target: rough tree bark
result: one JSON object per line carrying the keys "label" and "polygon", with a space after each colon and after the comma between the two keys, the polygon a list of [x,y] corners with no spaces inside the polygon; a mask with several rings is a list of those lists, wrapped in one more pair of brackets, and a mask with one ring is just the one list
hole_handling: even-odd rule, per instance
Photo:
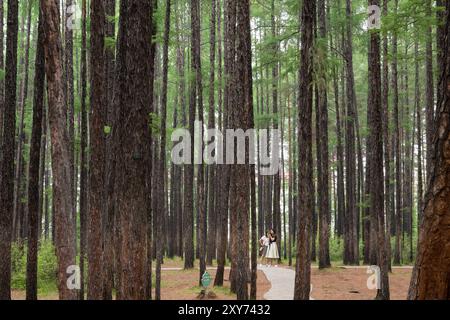
{"label": "rough tree bark", "polygon": [[57,1],[53,0],[41,0],[42,13],[45,24],[45,65],[47,80],[47,91],[49,110],[49,120],[51,132],[52,152],[53,192],[53,213],[55,217],[55,236],[56,252],[58,259],[58,282],[59,296],[61,300],[77,299],[77,291],[68,289],[67,282],[67,271],[69,266],[75,265],[75,237],[73,225],[74,220],[72,184],[70,165],[69,137],[66,122],[64,103],[65,99],[63,88],[63,70],[61,42],[59,29],[60,23]]}
{"label": "rough tree bark", "polygon": [[[320,92],[318,96],[318,121],[317,126],[319,130],[316,134],[321,138],[318,139],[319,143],[317,147],[318,156],[320,154],[320,158],[318,157],[318,188],[320,191],[318,194],[319,220],[319,269],[327,268],[331,266],[329,250],[329,245],[331,218],[330,207],[329,184],[330,177],[329,172],[328,129],[328,109],[327,86],[327,78],[326,71],[323,64],[316,64],[320,70],[316,70],[321,78],[319,86]],[[319,0],[317,4],[318,8],[318,35],[321,42],[320,51],[315,50],[324,62],[327,58],[327,32],[326,19],[325,0]]]}
{"label": "rough tree bark", "polygon": [[[377,291],[377,299],[389,300],[389,295],[388,264],[386,258],[385,233],[384,215],[383,160],[383,139],[382,117],[380,51],[380,32],[377,30],[373,30],[370,35],[369,46],[368,71],[369,78],[368,107],[368,123],[369,131],[367,153],[367,157],[370,183],[368,184],[369,204],[369,211],[371,227],[376,240],[371,241],[371,246],[375,244],[377,252],[377,264],[380,268],[380,282],[381,286]],[[368,4],[379,6],[379,0],[369,0]]]}
{"label": "rough tree bark", "polygon": [[313,72],[312,53],[314,37],[313,33],[314,27],[314,20],[316,5],[314,1],[304,1],[302,7],[300,20],[302,21],[301,32],[300,66],[299,70],[298,107],[298,123],[299,127],[298,148],[298,155],[299,177],[298,184],[299,192],[298,201],[299,217],[297,239],[297,248],[296,271],[294,295],[294,300],[310,300],[311,268],[311,250],[310,246],[311,242],[311,227],[313,207],[313,202],[312,195],[314,191],[312,173],[313,175],[312,160],[312,100],[313,94],[312,90]]}
{"label": "rough tree bark", "polygon": [[[235,164],[232,170],[233,172],[232,182],[234,183],[234,197],[230,199],[231,215],[235,214],[237,223],[234,234],[231,236],[236,238],[236,255],[232,258],[236,260],[236,291],[238,300],[247,300],[249,296],[248,289],[249,274],[248,271],[249,262],[248,258],[249,250],[250,179],[249,152],[250,146],[246,145],[246,164]],[[252,81],[251,56],[250,15],[250,0],[241,0],[237,1],[236,18],[237,35],[236,42],[236,69],[240,71],[236,73],[236,105],[233,111],[233,127],[237,129],[239,128],[245,131],[250,128],[251,122],[250,112],[253,112]]]}
{"label": "rough tree bark", "polygon": [[84,301],[85,291],[85,281],[84,277],[85,271],[85,263],[87,244],[87,222],[88,194],[88,164],[87,143],[88,139],[87,108],[86,102],[87,90],[87,65],[86,54],[87,50],[86,35],[87,28],[86,17],[86,0],[82,0],[82,23],[81,38],[80,71],[81,93],[81,104],[80,111],[81,115],[80,154],[80,195],[79,199],[80,221],[80,266],[81,280],[80,299]]}
{"label": "rough tree bark", "polygon": [[441,66],[441,81],[444,81],[443,89],[438,99],[437,119],[433,141],[434,146],[431,161],[432,165],[427,192],[424,201],[423,218],[419,236],[419,243],[416,263],[415,265],[408,295],[409,300],[450,300],[450,231],[448,227],[450,218],[450,174],[450,56],[449,52],[450,46],[450,5],[447,1],[445,16],[445,27],[443,37],[445,42],[442,60],[446,62]]}
{"label": "rough tree bark", "polygon": [[6,65],[5,76],[5,86],[4,123],[4,134],[2,144],[2,153],[1,170],[2,176],[1,181],[0,206],[0,259],[2,263],[0,266],[0,300],[11,300],[11,248],[12,226],[12,215],[14,203],[14,155],[15,145],[16,91],[17,69],[18,6],[18,0],[8,0],[7,35]]}
{"label": "rough tree bark", "polygon": [[103,258],[102,215],[104,211],[105,145],[106,105],[107,101],[105,98],[104,43],[105,31],[105,9],[103,1],[92,1],[90,13],[91,21],[90,28],[90,51],[91,88],[90,101],[91,106],[90,129],[90,154],[89,177],[89,211],[87,225],[88,231],[87,235],[88,241],[88,298],[90,300],[98,300],[103,298]]}
{"label": "rough tree bark", "polygon": [[126,300],[145,299],[148,281],[147,274],[147,220],[148,206],[150,205],[147,186],[148,160],[150,156],[150,138],[147,109],[150,102],[150,66],[149,60],[151,43],[148,38],[151,33],[151,0],[126,3],[126,18],[120,21],[124,32],[121,41],[126,41],[126,46],[119,45],[120,50],[125,51],[120,53],[124,56],[125,65],[120,70],[125,81],[120,83],[120,107],[118,122],[122,125],[118,128],[119,144],[119,157],[117,165],[119,174],[117,188],[122,191],[118,196],[118,213],[120,217],[120,265],[118,270],[120,279],[120,299]]}
{"label": "rough tree bark", "polygon": [[29,217],[27,267],[27,285],[26,296],[27,300],[37,300],[37,258],[38,248],[39,226],[40,222],[39,217],[39,196],[40,194],[39,181],[41,153],[41,148],[45,149],[45,145],[41,144],[42,140],[44,104],[44,90],[45,76],[44,53],[44,23],[40,12],[39,17],[38,35],[35,64],[34,69],[35,73],[34,84],[33,115],[32,136],[31,140],[28,179],[29,177],[28,192],[28,213]]}
{"label": "rough tree bark", "polygon": [[[75,137],[74,114],[75,113],[74,106],[74,71],[73,48],[73,28],[69,27],[66,22],[64,30],[65,32],[64,38],[65,42],[64,53],[66,92],[67,123],[69,132],[70,152],[70,164],[72,172],[71,175],[73,180],[72,185],[74,213],[76,212],[76,208],[77,190],[76,192],[77,178],[75,172]],[[65,13],[69,12],[68,8],[74,5],[73,0],[65,0]],[[77,232],[76,223],[76,215],[74,215],[75,220],[73,225],[75,232]]]}
{"label": "rough tree bark", "polygon": [[[114,230],[115,226],[114,222],[115,214],[114,214],[116,199],[114,191],[115,175],[115,141],[112,134],[116,121],[116,109],[114,104],[115,56],[115,47],[105,47],[105,96],[107,108],[106,113],[106,121],[110,130],[106,137],[106,146],[105,155],[106,159],[105,170],[105,202],[103,210],[102,219],[103,262],[104,273],[103,280],[103,299],[108,300],[112,300],[112,293],[114,282]],[[111,20],[115,15],[115,0],[106,0],[105,5],[106,25],[105,36],[109,38],[114,38],[115,34],[115,22]]]}

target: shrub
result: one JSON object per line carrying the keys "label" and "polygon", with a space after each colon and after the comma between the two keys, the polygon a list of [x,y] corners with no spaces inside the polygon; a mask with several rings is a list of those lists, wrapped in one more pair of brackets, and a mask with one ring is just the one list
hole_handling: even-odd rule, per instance
{"label": "shrub", "polygon": [[[38,254],[38,291],[43,292],[56,291],[57,285],[57,261],[54,247],[50,241],[44,241],[40,243]],[[26,275],[27,253],[27,245],[13,244],[12,249],[12,289],[19,290],[26,290]]]}

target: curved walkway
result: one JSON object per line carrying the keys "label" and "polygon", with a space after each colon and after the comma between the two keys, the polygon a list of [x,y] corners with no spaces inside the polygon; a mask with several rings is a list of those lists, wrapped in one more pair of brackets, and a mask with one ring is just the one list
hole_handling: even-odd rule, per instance
{"label": "curved walkway", "polygon": [[262,271],[266,276],[268,280],[271,284],[271,289],[263,296],[267,300],[293,300],[294,294],[295,271],[290,269],[278,267],[273,267],[259,266],[258,269]]}

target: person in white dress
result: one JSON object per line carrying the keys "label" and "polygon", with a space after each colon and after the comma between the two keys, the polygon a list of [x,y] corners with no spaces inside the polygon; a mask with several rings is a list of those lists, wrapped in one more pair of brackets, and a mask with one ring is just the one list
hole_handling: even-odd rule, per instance
{"label": "person in white dress", "polygon": [[270,243],[269,234],[269,232],[266,233],[266,234],[261,237],[259,241],[260,245],[260,250],[261,264],[263,264],[267,261],[266,258],[267,251]]}
{"label": "person in white dress", "polygon": [[277,267],[277,262],[279,259],[279,253],[277,243],[277,236],[273,229],[271,229],[269,233],[269,246],[266,254],[266,258],[270,263],[271,267],[275,262],[275,267]]}

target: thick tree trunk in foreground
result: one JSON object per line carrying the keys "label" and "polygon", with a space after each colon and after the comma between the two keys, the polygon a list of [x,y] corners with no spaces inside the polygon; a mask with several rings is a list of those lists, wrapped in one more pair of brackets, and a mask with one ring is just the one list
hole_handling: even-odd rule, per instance
{"label": "thick tree trunk in foreground", "polygon": [[87,241],[87,228],[86,224],[87,220],[88,196],[88,160],[87,149],[88,133],[86,97],[87,95],[87,79],[86,40],[86,0],[83,0],[82,5],[82,23],[81,40],[80,71],[81,93],[81,106],[80,111],[81,115],[80,142],[80,195],[79,199],[80,221],[80,267],[81,279],[80,299],[84,301],[85,291],[85,283],[84,275]]}
{"label": "thick tree trunk in foreground", "polygon": [[120,217],[120,236],[121,240],[119,273],[120,281],[120,299],[128,300],[145,299],[148,280],[147,275],[147,217],[149,202],[148,191],[146,187],[150,149],[149,143],[150,139],[147,109],[149,105],[150,89],[150,65],[149,60],[151,44],[147,36],[151,33],[151,0],[144,0],[137,2],[128,2],[126,9],[126,19],[121,20],[124,35],[120,41],[127,41],[127,46],[119,46],[125,56],[125,66],[119,72],[126,72],[126,81],[120,88],[120,109],[118,123],[122,124],[119,130],[119,148],[120,158],[118,162],[118,190],[122,191],[118,196],[118,213]]}
{"label": "thick tree trunk in foreground", "polygon": [[91,43],[90,63],[91,77],[91,94],[90,99],[91,107],[90,130],[90,152],[91,156],[89,170],[89,184],[90,188],[89,195],[88,234],[88,277],[89,281],[88,286],[88,300],[98,300],[103,298],[103,261],[102,216],[104,208],[105,148],[105,135],[104,128],[106,124],[105,74],[104,69],[104,47],[105,25],[105,10],[103,1],[91,1],[91,35],[90,39]]}
{"label": "thick tree trunk in foreground", "polygon": [[299,176],[298,186],[299,190],[299,219],[297,239],[297,248],[296,271],[294,297],[295,300],[310,300],[311,268],[311,250],[310,246],[311,242],[311,228],[313,209],[313,201],[312,196],[314,192],[313,182],[312,153],[312,100],[313,94],[312,89],[313,73],[312,52],[314,37],[313,35],[315,10],[315,3],[312,1],[304,1],[301,16],[302,25],[301,30],[301,41],[302,45],[300,53],[301,61],[299,72],[298,110],[299,114],[298,122],[299,126],[298,154]]}
{"label": "thick tree trunk in foreground", "polygon": [[[102,222],[103,260],[103,267],[104,271],[103,280],[103,299],[108,300],[112,300],[114,280],[114,230],[115,226],[114,221],[115,216],[114,213],[116,201],[116,197],[114,192],[115,174],[115,140],[112,133],[116,122],[116,109],[114,104],[115,60],[115,47],[109,47],[105,46],[105,81],[104,86],[106,91],[104,97],[107,107],[105,120],[110,131],[106,136],[105,165],[104,180],[105,178],[105,193],[104,197],[105,205],[103,209]],[[115,0],[107,0],[105,4],[105,14],[106,16],[105,37],[115,37],[115,23],[110,17],[115,17]]]}
{"label": "thick tree trunk in foreground", "polygon": [[[248,152],[248,147],[246,147],[246,164],[233,166],[233,180],[235,191],[235,197],[231,199],[231,214],[236,214],[236,224],[235,233],[231,236],[236,238],[236,255],[232,258],[236,260],[236,291],[238,300],[247,300],[249,296],[248,293],[248,287],[249,275],[248,271],[249,263],[249,234],[250,192],[250,171]],[[236,90],[237,104],[233,111],[233,127],[245,130],[249,129],[251,120],[250,114],[253,110],[252,86],[251,52],[250,19],[250,0],[241,0],[237,2],[237,9],[236,13],[237,21],[236,68],[241,71],[236,74]]]}
{"label": "thick tree trunk in foreground", "polygon": [[448,227],[450,219],[450,167],[450,55],[448,51],[450,47],[450,6],[447,1],[446,10],[446,17],[444,37],[445,41],[443,60],[441,81],[446,83],[442,86],[444,90],[438,98],[438,107],[436,128],[433,141],[434,149],[431,160],[432,165],[427,193],[424,202],[423,220],[420,231],[417,258],[407,299],[414,300],[450,300],[450,231]]}
{"label": "thick tree trunk in foreground", "polygon": [[0,212],[0,259],[2,262],[0,265],[0,300],[10,300],[11,296],[11,248],[12,226],[12,215],[14,204],[14,155],[15,145],[16,91],[17,69],[17,48],[18,26],[18,0],[8,0],[7,37],[6,63],[5,78],[5,93],[3,138],[2,145],[1,173]]}
{"label": "thick tree trunk in foreground", "polygon": [[69,139],[65,116],[63,82],[61,43],[59,28],[60,23],[58,7],[56,0],[41,0],[41,4],[46,33],[45,42],[45,65],[47,80],[47,89],[49,109],[49,119],[51,132],[53,181],[53,212],[55,216],[55,241],[58,260],[58,286],[60,300],[77,299],[77,291],[68,289],[67,282],[67,275],[68,267],[75,265],[75,237],[73,225],[73,199],[70,160]]}
{"label": "thick tree trunk in foreground", "polygon": [[35,66],[33,113],[33,117],[32,136],[30,149],[29,172],[28,176],[29,180],[28,189],[28,213],[29,217],[27,267],[27,285],[26,296],[27,300],[37,300],[37,257],[38,249],[39,227],[40,223],[39,200],[40,190],[39,186],[40,164],[42,148],[46,149],[44,144],[41,145],[42,141],[43,122],[44,104],[44,90],[45,76],[44,53],[44,22],[40,13],[39,22]]}

